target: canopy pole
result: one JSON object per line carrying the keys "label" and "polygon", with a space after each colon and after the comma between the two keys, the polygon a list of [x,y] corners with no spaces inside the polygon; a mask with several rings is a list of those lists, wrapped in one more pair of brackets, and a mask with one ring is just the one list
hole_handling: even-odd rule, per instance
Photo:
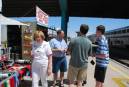
{"label": "canopy pole", "polygon": [[0,58],[1,56],[1,46],[2,48],[1,41],[1,27],[2,25],[0,23]]}
{"label": "canopy pole", "polygon": [[64,31],[65,35],[65,40],[67,37],[67,24],[69,19],[68,12],[68,0],[59,0],[59,2],[61,10],[61,29]]}
{"label": "canopy pole", "polygon": [[2,0],[0,0],[0,13],[2,13]]}

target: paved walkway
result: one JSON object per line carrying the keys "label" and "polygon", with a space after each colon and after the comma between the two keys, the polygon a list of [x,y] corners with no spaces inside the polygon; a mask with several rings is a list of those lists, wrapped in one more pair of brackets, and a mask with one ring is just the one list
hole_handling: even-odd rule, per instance
{"label": "paved walkway", "polygon": [[[106,77],[104,85],[104,87],[129,87],[129,68],[113,60],[111,60],[107,70]],[[89,63],[88,66],[88,72],[86,73],[88,73],[87,77],[88,75],[87,80],[87,84],[83,87],[95,87],[94,72],[94,67],[96,66],[94,66]],[[49,83],[50,85],[52,82],[52,77],[53,79],[52,75],[48,77]],[[65,79],[67,79],[67,73],[65,73]],[[69,63],[69,55],[67,59],[68,61]],[[65,87],[68,87],[67,83],[66,85],[65,83]],[[89,61],[92,59],[90,56]],[[25,87],[26,86],[21,86],[21,87]],[[30,80],[30,84],[31,86],[31,82]],[[23,84],[25,85],[25,83]],[[29,87],[31,87],[30,85]]]}

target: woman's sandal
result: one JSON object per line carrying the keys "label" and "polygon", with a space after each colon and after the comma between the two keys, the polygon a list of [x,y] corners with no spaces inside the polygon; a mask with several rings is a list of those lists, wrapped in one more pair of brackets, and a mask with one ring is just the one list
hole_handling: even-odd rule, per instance
{"label": "woman's sandal", "polygon": [[56,87],[57,83],[53,83],[53,87]]}
{"label": "woman's sandal", "polygon": [[64,84],[62,83],[60,83],[59,87],[64,87]]}

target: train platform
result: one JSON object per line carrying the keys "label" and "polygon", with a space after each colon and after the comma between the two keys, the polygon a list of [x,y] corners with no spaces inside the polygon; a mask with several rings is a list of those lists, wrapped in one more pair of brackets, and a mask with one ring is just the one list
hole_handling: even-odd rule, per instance
{"label": "train platform", "polygon": [[[108,67],[105,80],[104,87],[129,87],[129,67],[126,66],[118,62],[115,62],[117,61],[111,59],[110,61],[110,65],[109,63]],[[95,87],[94,73],[94,69],[95,65],[91,65],[89,62],[88,66],[88,70],[87,75],[88,73],[87,78],[87,84],[84,86],[82,87]],[[27,82],[25,81],[18,87],[31,87],[31,81]],[[53,78],[52,75],[48,77],[49,85],[49,87],[52,87],[51,84],[52,86],[52,82]],[[67,80],[67,73],[65,73],[65,79],[64,86],[67,87],[68,87]],[[70,58],[68,55],[67,58],[68,63]],[[90,60],[94,58],[90,57],[89,57],[89,61],[92,61]],[[26,85],[29,84],[29,86]],[[38,86],[41,87],[43,86]],[[55,86],[58,87],[60,86]]]}
{"label": "train platform", "polygon": [[[105,79],[104,87],[129,87],[129,67],[126,66],[122,64],[111,59],[109,64],[108,67]],[[95,87],[95,82],[93,77],[94,71],[94,65],[93,67],[90,63],[89,65],[88,70],[88,77],[87,82],[88,82],[86,86],[84,87]]]}

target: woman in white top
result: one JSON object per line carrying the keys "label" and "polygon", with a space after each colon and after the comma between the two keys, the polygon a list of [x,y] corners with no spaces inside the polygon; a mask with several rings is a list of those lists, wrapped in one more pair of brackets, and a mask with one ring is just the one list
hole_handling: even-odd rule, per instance
{"label": "woman in white top", "polygon": [[38,84],[39,84],[39,80],[41,79],[42,85],[42,87],[48,87],[47,80],[47,76],[49,76],[51,74],[52,70],[52,52],[50,46],[48,42],[44,41],[45,37],[42,31],[36,31],[34,34],[34,42],[32,46],[32,55],[33,59],[32,68],[32,87],[39,87]]}

